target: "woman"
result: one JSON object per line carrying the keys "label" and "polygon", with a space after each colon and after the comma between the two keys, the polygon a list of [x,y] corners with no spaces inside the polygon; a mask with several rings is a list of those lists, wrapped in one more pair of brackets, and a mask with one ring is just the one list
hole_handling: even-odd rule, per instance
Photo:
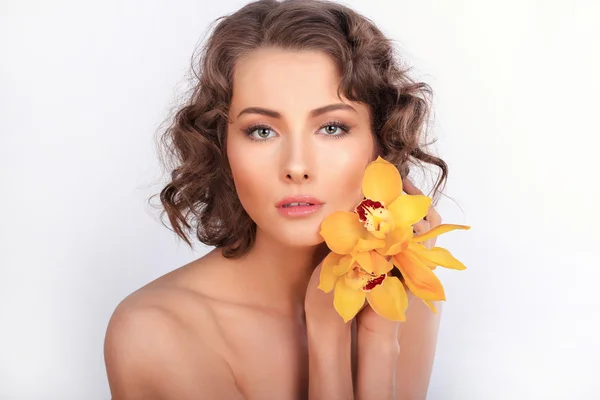
{"label": "woman", "polygon": [[[191,245],[186,231],[194,231],[201,242],[217,247],[205,256],[159,278],[126,298],[117,308],[108,327],[104,353],[113,399],[389,399],[423,399],[426,395],[435,350],[439,318],[422,301],[411,301],[403,324],[379,318],[367,305],[351,323],[344,323],[333,307],[332,294],[317,289],[321,261],[329,251],[318,233],[322,219],[336,210],[352,211],[362,199],[361,179],[367,164],[379,156],[395,164],[406,177],[409,163],[426,162],[442,169],[435,193],[446,179],[446,163],[422,149],[429,107],[429,86],[412,81],[399,66],[389,40],[367,19],[340,4],[316,1],[265,1],[251,3],[220,21],[202,51],[197,84],[187,104],[178,113],[163,138],[174,164],[170,182],[159,195],[175,232]],[[433,208],[425,219],[414,225],[418,234],[442,222]],[[404,189],[409,194],[421,193],[405,178]]]}

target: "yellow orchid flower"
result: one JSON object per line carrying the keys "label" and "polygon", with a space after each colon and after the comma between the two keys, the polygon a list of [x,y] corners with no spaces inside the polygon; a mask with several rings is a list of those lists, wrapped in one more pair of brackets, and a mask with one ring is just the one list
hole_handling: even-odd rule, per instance
{"label": "yellow orchid flower", "polygon": [[386,237],[398,227],[411,226],[426,216],[432,200],[428,197],[423,195],[409,195],[403,193],[402,179],[398,170],[394,165],[380,157],[367,166],[362,182],[362,191],[365,199],[355,208],[354,212],[338,211],[326,217],[322,223],[320,233],[331,250],[339,254],[349,254],[356,251],[368,251],[386,247]]}
{"label": "yellow orchid flower", "polygon": [[396,277],[388,275],[394,266],[385,257],[374,251],[364,251],[345,255],[332,252],[323,260],[320,278],[319,288],[327,293],[334,289],[334,307],[345,323],[354,318],[363,306],[366,300],[377,314],[390,320],[405,321],[405,311],[408,305],[408,297],[401,281]]}
{"label": "yellow orchid flower", "polygon": [[431,302],[445,300],[445,294],[444,289],[440,281],[433,271],[438,266],[458,270],[465,270],[466,266],[458,260],[447,250],[441,247],[428,248],[421,243],[447,232],[458,229],[469,230],[470,226],[449,224],[442,224],[420,235],[414,236],[412,227],[400,227],[390,233],[385,246],[375,250],[384,257],[391,257],[393,263],[401,273],[404,283],[414,295],[425,301],[435,313],[435,308]]}
{"label": "yellow orchid flower", "polygon": [[459,229],[469,230],[470,226],[462,225],[442,224],[418,236],[414,236],[412,227],[397,229],[392,233],[385,247],[376,249],[380,254],[387,257],[391,256],[394,264],[402,275],[405,284],[413,294],[423,300],[435,311],[430,301],[446,300],[446,296],[442,284],[432,270],[439,266],[452,269],[463,270],[467,268],[447,250],[441,247],[426,248],[422,243],[444,233]]}
{"label": "yellow orchid flower", "polygon": [[[365,198],[352,212],[337,211],[326,217],[321,226],[321,235],[332,252],[323,262],[319,287],[326,292],[334,290],[334,306],[345,321],[352,319],[364,304],[366,298],[377,313],[389,319],[403,321],[407,303],[404,285],[416,296],[420,298],[436,313],[433,302],[446,300],[443,286],[433,271],[437,266],[464,271],[466,267],[447,250],[440,247],[427,248],[423,242],[456,229],[471,229],[466,225],[443,224],[415,237],[412,226],[426,216],[432,201],[428,196],[403,194],[400,174],[394,165],[379,157],[366,167],[361,189]],[[400,273],[400,279],[389,275],[394,265]]]}

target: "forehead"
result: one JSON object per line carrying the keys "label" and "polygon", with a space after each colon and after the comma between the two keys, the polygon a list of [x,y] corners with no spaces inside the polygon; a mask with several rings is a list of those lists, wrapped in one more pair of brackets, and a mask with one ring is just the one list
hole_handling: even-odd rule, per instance
{"label": "forehead", "polygon": [[327,54],[317,51],[293,51],[270,48],[253,51],[238,60],[234,70],[233,86],[232,109],[250,105],[267,107],[278,109],[314,108],[331,103],[340,103],[336,93],[340,82],[339,72],[334,62]]}

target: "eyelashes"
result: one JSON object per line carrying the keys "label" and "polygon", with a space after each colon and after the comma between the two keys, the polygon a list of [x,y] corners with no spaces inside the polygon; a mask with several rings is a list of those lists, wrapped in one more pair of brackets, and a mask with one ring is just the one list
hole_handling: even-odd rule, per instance
{"label": "eyelashes", "polygon": [[[338,121],[330,121],[320,126],[319,131],[324,128],[333,127],[337,128],[342,131],[337,134],[329,134],[325,133],[324,135],[332,138],[338,139],[343,137],[350,133],[350,126],[342,122]],[[263,142],[267,141],[273,137],[260,137],[252,136],[254,132],[261,129],[264,130],[269,130],[275,133],[270,126],[265,124],[255,124],[243,129],[244,134],[251,140],[259,142]]]}

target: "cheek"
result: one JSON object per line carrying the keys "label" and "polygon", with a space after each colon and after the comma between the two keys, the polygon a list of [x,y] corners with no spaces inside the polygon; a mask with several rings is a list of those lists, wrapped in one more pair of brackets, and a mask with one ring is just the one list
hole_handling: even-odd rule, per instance
{"label": "cheek", "polygon": [[336,206],[341,210],[352,211],[357,204],[363,199],[362,190],[362,180],[365,169],[369,162],[374,160],[372,148],[368,143],[363,143],[353,146],[348,146],[341,151],[335,152],[333,156],[328,156],[328,167],[323,170],[327,172],[327,177],[328,187],[332,196],[331,200],[336,202]]}
{"label": "cheek", "polygon": [[344,176],[338,181],[340,186],[340,191],[339,195],[346,205],[349,211],[353,210],[356,205],[363,199],[362,190],[362,179],[366,165],[367,165],[370,160],[366,159],[359,162],[361,163],[356,162],[349,165]]}
{"label": "cheek", "polygon": [[246,146],[244,152],[244,146],[240,146],[233,143],[228,148],[228,157],[236,190],[240,201],[243,207],[253,220],[256,220],[257,213],[270,200],[264,197],[268,195],[268,184],[272,179],[265,175],[270,171],[260,164],[260,158],[248,151]]}

